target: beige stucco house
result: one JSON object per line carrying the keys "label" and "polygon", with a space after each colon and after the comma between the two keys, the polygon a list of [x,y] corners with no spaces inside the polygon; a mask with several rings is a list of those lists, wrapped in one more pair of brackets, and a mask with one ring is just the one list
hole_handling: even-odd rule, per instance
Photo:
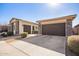
{"label": "beige stucco house", "polygon": [[11,27],[10,32],[11,30],[14,34],[15,35],[16,35],[20,34],[24,32],[28,32],[30,34],[35,33],[33,32],[38,31],[38,24],[37,24],[33,22],[22,20],[23,19],[12,18],[10,21],[10,29]]}
{"label": "beige stucco house", "polygon": [[72,35],[72,30],[71,32],[72,28],[72,22],[75,17],[76,19],[76,15],[70,15],[61,17],[50,19],[41,20],[37,21],[37,23],[32,22],[23,20],[21,19],[13,18],[10,20],[10,24],[11,28],[10,26],[10,32],[11,30],[14,34],[15,35],[21,34],[23,32],[28,32],[30,34],[34,33],[35,30],[36,32],[37,30],[38,34],[49,35],[54,35],[63,36],[67,36]]}

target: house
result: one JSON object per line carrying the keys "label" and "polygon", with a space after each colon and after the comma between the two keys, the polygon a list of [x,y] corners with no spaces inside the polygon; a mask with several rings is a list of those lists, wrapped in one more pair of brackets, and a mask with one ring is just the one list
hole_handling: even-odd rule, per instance
{"label": "house", "polygon": [[0,32],[7,32],[8,30],[8,25],[0,25]]}
{"label": "house", "polygon": [[41,20],[37,21],[39,25],[39,33],[45,35],[54,35],[63,36],[67,36],[72,35],[72,30],[71,32],[72,28],[72,22],[75,17],[76,17],[76,13],[75,15],[72,15],[60,17],[56,18],[50,19]]}
{"label": "house", "polygon": [[79,24],[75,26],[74,27],[72,30],[74,35],[78,35],[79,33]]}
{"label": "house", "polygon": [[33,32],[38,31],[38,24],[37,24],[33,22],[22,20],[23,19],[12,18],[10,21],[10,27],[11,27],[10,31],[11,31],[15,34],[13,35],[18,35],[24,32],[28,32],[30,34],[35,33]]}
{"label": "house", "polygon": [[75,17],[76,19],[76,14],[74,15],[72,15],[60,17],[56,18],[50,19],[41,20],[37,21],[37,23],[32,22],[23,20],[22,19],[12,18],[10,21],[11,28],[10,31],[12,31],[14,34],[15,35],[21,34],[23,32],[29,32],[27,33],[32,34],[35,30],[36,32],[37,30],[38,34],[49,35],[54,35],[63,36],[67,36],[72,35],[72,30],[71,32],[72,28],[72,22]]}

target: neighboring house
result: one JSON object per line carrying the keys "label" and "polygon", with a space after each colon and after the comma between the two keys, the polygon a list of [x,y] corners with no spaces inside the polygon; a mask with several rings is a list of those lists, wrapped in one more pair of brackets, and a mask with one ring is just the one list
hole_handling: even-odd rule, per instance
{"label": "neighboring house", "polygon": [[23,20],[21,19],[13,18],[10,20],[10,25],[11,27],[10,32],[11,30],[14,34],[15,35],[16,35],[20,34],[24,32],[28,32],[30,34],[35,33],[33,32],[38,31],[38,24],[28,21]]}
{"label": "neighboring house", "polygon": [[72,31],[74,35],[78,35],[79,33],[79,24],[75,26]]}
{"label": "neighboring house", "polygon": [[41,20],[37,21],[39,24],[39,33],[45,35],[54,35],[63,36],[67,36],[72,35],[72,30],[71,32],[72,28],[72,20],[77,16],[75,15],[68,15],[70,16],[66,16],[57,18],[49,19]]}
{"label": "neighboring house", "polygon": [[8,30],[8,25],[0,25],[0,32],[7,32]]}
{"label": "neighboring house", "polygon": [[41,20],[37,21],[37,23],[32,22],[20,19],[14,18],[11,19],[8,27],[8,31],[13,32],[14,35],[18,35],[24,32],[28,32],[30,34],[34,34],[32,33],[38,32],[38,34],[49,35],[54,35],[63,36],[67,36],[72,35],[72,22],[75,17],[76,19],[76,15],[68,15],[70,16],[65,16],[57,18],[49,19]]}

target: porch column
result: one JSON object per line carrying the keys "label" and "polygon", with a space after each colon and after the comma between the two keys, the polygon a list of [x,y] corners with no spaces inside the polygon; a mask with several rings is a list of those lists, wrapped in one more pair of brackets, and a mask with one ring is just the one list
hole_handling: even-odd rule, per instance
{"label": "porch column", "polygon": [[31,35],[32,33],[33,26],[31,24]]}

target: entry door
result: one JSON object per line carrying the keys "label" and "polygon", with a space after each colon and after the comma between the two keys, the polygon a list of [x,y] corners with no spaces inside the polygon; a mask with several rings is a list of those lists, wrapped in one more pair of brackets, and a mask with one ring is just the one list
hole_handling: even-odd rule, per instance
{"label": "entry door", "polygon": [[47,35],[56,35],[61,36],[65,36],[65,24],[64,23],[61,23],[57,24],[50,24],[42,25],[42,34]]}

